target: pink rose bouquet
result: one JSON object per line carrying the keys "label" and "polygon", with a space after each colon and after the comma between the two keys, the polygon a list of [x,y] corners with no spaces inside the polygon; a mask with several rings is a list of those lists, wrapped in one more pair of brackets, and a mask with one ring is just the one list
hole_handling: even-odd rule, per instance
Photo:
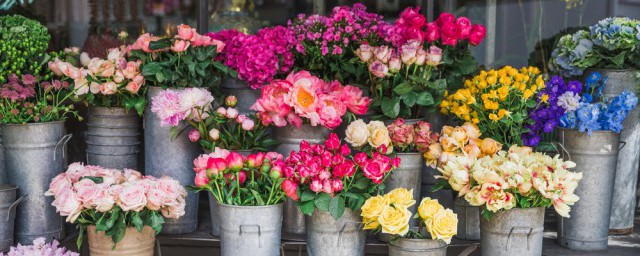
{"label": "pink rose bouquet", "polygon": [[313,126],[321,125],[333,130],[341,124],[344,115],[362,115],[366,113],[371,100],[363,95],[359,88],[349,85],[344,86],[337,81],[326,82],[304,70],[297,72],[292,72],[283,80],[276,79],[264,87],[261,96],[251,109],[257,111],[257,115],[265,126],[272,124],[281,127],[289,124],[298,127],[302,124],[304,118]]}
{"label": "pink rose bouquet", "polygon": [[142,35],[132,44],[127,46],[126,50],[131,61],[139,61],[141,73],[148,85],[165,87],[212,87],[218,84],[222,77],[228,75],[235,76],[235,71],[231,70],[222,63],[215,60],[217,55],[225,48],[225,43],[197,33],[194,28],[180,24],[177,28],[177,35],[171,38],[160,38],[147,33]]}
{"label": "pink rose bouquet", "polygon": [[282,155],[274,152],[270,152],[266,153],[262,152],[251,154],[245,157],[236,152],[217,148],[210,154],[203,154],[194,160],[194,170],[197,173],[194,182],[197,191],[205,190],[208,191],[222,204],[245,206],[255,206],[274,205],[283,202],[285,198],[285,194],[281,187],[283,181],[282,172],[284,164]]}
{"label": "pink rose bouquet", "polygon": [[567,170],[576,166],[574,162],[561,160],[558,156],[552,157],[534,151],[529,147],[519,147],[514,145],[507,151],[501,151],[494,155],[479,158],[463,155],[455,156],[442,167],[438,169],[441,173],[439,177],[470,204],[474,206],[483,206],[482,215],[488,219],[497,211],[515,208],[546,207],[553,206],[559,215],[568,218],[571,206],[580,199],[574,192],[582,178],[582,174]]}
{"label": "pink rose bouquet", "polygon": [[311,145],[306,141],[301,141],[299,152],[292,152],[284,162],[283,175],[285,179],[281,185],[287,196],[296,201],[302,212],[307,215],[311,215],[315,209],[331,213],[332,217],[337,220],[342,216],[346,207],[356,212],[361,207],[365,199],[382,192],[380,185],[389,175],[392,170],[400,165],[400,159],[386,156],[386,146],[382,146],[370,154],[359,152],[352,156],[351,151],[347,144],[342,144],[337,135],[333,132],[324,143]]}
{"label": "pink rose bouquet", "polygon": [[73,80],[77,89],[74,94],[89,104],[97,106],[110,107],[123,107],[128,110],[135,109],[141,116],[146,105],[145,92],[146,94],[145,80],[141,73],[140,69],[141,61],[128,61],[125,57],[126,53],[125,46],[117,48],[108,49],[107,59],[95,58],[85,61],[84,66],[76,69],[73,65],[67,62],[63,62],[57,59],[49,63],[49,68],[57,75]]}
{"label": "pink rose bouquet", "polygon": [[425,17],[419,13],[419,7],[405,9],[393,26],[388,27],[385,38],[391,45],[385,45],[373,46],[369,44],[361,44],[355,52],[360,62],[368,66],[370,92],[374,100],[372,107],[388,118],[419,118],[427,111],[433,111],[438,106],[448,87],[456,88],[462,86],[464,78],[475,73],[477,69],[477,64],[469,49],[469,45],[476,46],[484,39],[485,29],[482,25],[470,23],[469,19],[465,17],[456,17],[449,13],[443,13],[436,21],[427,22]]}
{"label": "pink rose bouquet", "polygon": [[225,65],[238,72],[238,78],[247,83],[252,89],[258,89],[272,81],[278,75],[283,75],[289,72],[294,62],[293,48],[297,42],[295,34],[288,28],[279,26],[260,29],[256,35],[247,35],[236,30],[225,30],[215,33],[208,33],[207,36],[225,43],[225,48],[218,57]]}
{"label": "pink rose bouquet", "polygon": [[185,206],[186,190],[175,180],[169,177],[156,178],[151,176],[144,176],[138,171],[127,169],[123,171],[87,165],[79,163],[69,164],[67,171],[56,176],[51,182],[49,188],[45,195],[54,197],[53,205],[61,216],[65,216],[67,222],[79,225],[80,233],[77,246],[81,245],[87,225],[95,225],[98,231],[105,231],[111,238],[116,245],[124,236],[125,228],[134,226],[140,233],[144,225],[148,225],[158,233],[161,231],[164,218],[178,219],[185,214]]}

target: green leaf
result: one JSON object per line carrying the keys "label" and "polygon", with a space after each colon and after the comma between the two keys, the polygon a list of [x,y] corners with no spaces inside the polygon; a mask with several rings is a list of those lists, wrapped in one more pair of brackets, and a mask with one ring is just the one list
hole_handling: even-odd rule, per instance
{"label": "green leaf", "polygon": [[301,204],[299,204],[300,209],[303,214],[310,216],[312,215],[315,207],[314,206],[314,201],[308,201]]}
{"label": "green leaf", "polygon": [[360,190],[366,189],[369,185],[369,180],[365,178],[360,178],[362,179],[358,179],[352,186],[358,189],[362,189]]}
{"label": "green leaf", "polygon": [[165,38],[154,41],[151,41],[149,44],[149,49],[152,50],[158,50],[166,48],[171,46],[171,40],[168,38]]}
{"label": "green leaf", "polygon": [[263,200],[261,195],[256,191],[252,189],[250,190],[253,195],[255,198],[258,204],[258,206],[262,206],[266,204],[265,203],[264,200]]}
{"label": "green leaf", "polygon": [[163,217],[162,216],[162,215],[155,213],[157,212],[153,212],[149,215],[151,215],[151,228],[155,230],[157,235],[158,234],[161,232],[162,226],[165,222]]}
{"label": "green leaf", "polygon": [[326,211],[325,212],[329,211],[329,203],[331,199],[331,197],[329,194],[325,193],[321,193],[315,198],[314,203],[315,207],[322,211]]}
{"label": "green leaf", "polygon": [[120,213],[122,214],[118,214],[119,217],[117,222],[114,228],[116,229],[115,235],[112,238],[112,239],[115,245],[116,244],[121,241],[124,237],[126,233],[126,229],[127,227],[124,213]]}
{"label": "green leaf", "polygon": [[447,82],[446,79],[439,79],[432,83],[431,82],[430,86],[432,89],[439,90],[445,90],[447,86]]}
{"label": "green leaf", "polygon": [[305,190],[301,195],[300,199],[302,202],[306,202],[312,200],[316,197],[316,194],[314,192],[307,190]]}
{"label": "green leaf", "polygon": [[142,69],[142,75],[145,76],[152,76],[158,73],[162,70],[162,67],[159,62],[152,62],[145,64]]}
{"label": "green leaf", "polygon": [[79,227],[79,233],[78,237],[76,241],[77,248],[80,249],[84,239],[85,227],[81,226],[77,226]]}
{"label": "green leaf", "polygon": [[345,208],[345,201],[343,197],[339,196],[335,196],[330,200],[329,205],[329,212],[334,219],[337,220],[344,214]]}
{"label": "green leaf", "polygon": [[425,91],[419,93],[417,97],[416,103],[419,105],[424,106],[430,106],[434,104],[434,100],[432,96],[429,92]]}
{"label": "green leaf", "polygon": [[625,56],[627,52],[624,51],[619,54],[609,59],[619,68],[622,68],[624,64],[625,58]]}
{"label": "green leaf", "polygon": [[140,216],[138,212],[136,212],[132,215],[131,219],[133,226],[139,231],[137,232],[142,232],[143,226],[144,228],[144,223]]}
{"label": "green leaf", "polygon": [[408,106],[409,107],[413,107],[415,104],[417,100],[417,93],[412,91],[407,94],[401,96],[400,98],[403,100],[404,104]]}
{"label": "green leaf", "polygon": [[352,74],[356,74],[357,73],[355,67],[352,63],[347,62],[343,62],[342,65],[343,69],[347,72]]}
{"label": "green leaf", "polygon": [[411,84],[407,83],[402,83],[393,88],[393,90],[394,92],[400,95],[403,95],[413,91],[413,87]]}
{"label": "green leaf", "polygon": [[494,213],[486,209],[483,209],[481,213],[483,217],[487,220],[490,220],[491,218],[494,214]]}
{"label": "green leaf", "polygon": [[398,116],[400,109],[400,99],[398,98],[391,99],[385,98],[382,102],[381,107],[384,115],[391,118],[395,118]]}

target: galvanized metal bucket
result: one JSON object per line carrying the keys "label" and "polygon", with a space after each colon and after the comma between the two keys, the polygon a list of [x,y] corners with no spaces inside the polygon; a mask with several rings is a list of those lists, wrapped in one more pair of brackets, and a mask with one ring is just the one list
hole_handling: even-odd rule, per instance
{"label": "galvanized metal bucket", "polygon": [[225,256],[246,255],[280,255],[280,249],[283,209],[283,203],[275,205],[263,206],[238,206],[218,204],[218,208],[220,215],[225,217],[221,218],[220,227],[221,255]]}
{"label": "galvanized metal bucket", "polygon": [[[385,193],[387,193],[394,189],[402,187],[408,190],[413,190],[413,197],[419,202],[408,209],[412,212],[415,213],[420,200],[421,178],[424,161],[422,154],[418,153],[398,153],[397,155],[401,160],[400,166],[392,171],[389,177],[385,182]],[[386,242],[390,241],[391,237],[389,234],[379,233],[378,238],[381,241]],[[410,223],[410,227],[417,227],[418,222],[418,218],[411,218]]]}
{"label": "galvanized metal bucket", "polygon": [[475,241],[480,240],[481,236],[480,228],[481,208],[476,206],[471,206],[464,198],[460,197],[456,197],[454,201],[454,205],[453,210],[458,216],[458,227],[456,237],[463,240],[471,240]]}
{"label": "galvanized metal bucket", "polygon": [[[293,126],[278,127],[273,129],[273,138],[280,143],[276,148],[275,151],[286,157],[293,151],[299,151],[300,141],[305,140],[312,144],[322,143],[331,131],[321,126],[312,126],[308,124],[302,124],[298,129]],[[304,215],[294,201],[287,199],[284,207],[283,230],[284,235],[294,240],[302,240],[297,236],[306,234],[305,216]]]}
{"label": "galvanized metal bucket", "polygon": [[89,226],[87,229],[87,233],[90,255],[95,256],[153,256],[156,237],[155,232],[150,226],[143,226],[142,232],[138,232],[137,228],[131,227],[126,228],[125,237],[118,243],[113,251],[113,242],[111,237],[106,236],[104,231],[98,232],[95,226]]}
{"label": "galvanized metal bucket", "polygon": [[[449,119],[448,117],[444,115],[439,112],[427,112],[425,115],[424,121],[428,121],[431,125],[431,131],[438,133],[442,130],[442,127],[448,123]],[[423,167],[422,184],[425,185],[436,185],[437,181],[434,176],[440,173],[434,168],[429,167],[426,163],[423,163]]]}
{"label": "galvanized metal bucket", "polygon": [[388,247],[389,252],[389,256],[447,256],[447,246],[446,242],[440,240],[424,239],[415,239],[401,238],[396,240],[390,241]]}
{"label": "galvanized metal bucket", "polygon": [[14,225],[16,214],[15,214],[17,205],[25,198],[21,197],[16,200],[17,194],[17,186],[9,185],[0,185],[0,252],[7,251],[13,245],[14,239]]}
{"label": "galvanized metal bucket", "polygon": [[138,169],[138,155],[141,145],[140,138],[141,132],[140,128],[141,124],[140,118],[134,110],[127,111],[123,108],[90,107],[88,112],[86,137],[87,149],[87,163],[91,165],[98,165],[106,168],[121,169]]}
{"label": "galvanized metal bucket", "polygon": [[[1,146],[0,148],[0,184],[6,184],[8,183],[7,179],[7,175],[5,167],[5,161],[4,150]],[[2,145],[2,140],[1,131],[0,129],[0,145]]]}
{"label": "galvanized metal bucket", "polygon": [[538,207],[536,208],[520,209],[516,208],[496,212],[489,221],[481,217],[481,250],[483,256],[538,256],[542,255],[543,236],[544,224],[544,207]]}
{"label": "galvanized metal bucket", "polygon": [[238,100],[236,107],[240,113],[251,113],[250,106],[254,104],[261,95],[261,90],[259,89],[255,90],[239,79],[230,77],[227,77],[222,80],[222,82],[220,86],[220,90],[225,96],[232,95],[236,96]]}
{"label": "galvanized metal bucket", "polygon": [[437,191],[432,191],[438,186],[436,185],[428,185],[422,184],[421,187],[421,198],[428,197],[432,198],[433,199],[438,199],[439,203],[443,205],[446,208],[453,208],[454,206],[454,200],[455,196],[453,190],[441,189]]}
{"label": "galvanized metal bucket", "polygon": [[334,220],[332,216],[327,212],[320,211],[316,209],[311,216],[306,216],[307,238],[307,252],[309,256],[353,256],[364,255],[365,250],[366,234],[362,228],[363,226],[359,210],[354,212],[347,208],[342,217],[338,220]]}
{"label": "galvanized metal bucket", "polygon": [[[198,144],[190,141],[188,137],[188,128],[172,140],[170,134],[171,127],[167,126],[161,126],[159,118],[151,111],[150,104],[148,104],[143,118],[145,158],[145,174],[159,177],[164,175],[169,176],[177,180],[183,185],[192,184],[196,174],[193,170],[193,160],[202,152]],[[189,193],[186,199],[186,204],[185,215],[178,219],[167,219],[162,230],[162,234],[179,234],[190,233],[196,230],[198,225],[198,220],[197,218],[199,197],[197,193]],[[147,93],[147,99],[150,103],[153,96],[159,95],[163,88],[151,86]]]}
{"label": "galvanized metal bucket", "polygon": [[558,218],[558,242],[561,246],[576,250],[590,251],[597,250],[606,250],[608,242],[608,233],[614,182],[619,146],[619,134],[609,131],[595,131],[589,136],[585,133],[581,133],[577,130],[565,129],[558,129],[559,141],[565,150],[562,158],[576,162],[575,172],[582,172],[583,177],[574,193],[581,199],[571,207],[571,218]]}
{"label": "galvanized metal bucket", "polygon": [[[615,178],[609,230],[610,234],[628,234],[633,231],[636,200],[635,192],[636,193],[638,177],[638,171],[640,164],[640,107],[636,107],[633,111],[631,111],[623,123],[623,129],[620,135],[620,140],[626,144],[619,151]],[[638,70],[614,70],[603,69],[599,70],[589,70],[584,73],[588,74],[592,71],[597,71],[607,78],[606,83],[602,92],[605,97],[611,99],[619,94],[626,89],[631,91],[635,91],[638,84],[637,79],[635,76]]]}
{"label": "galvanized metal bucket", "polygon": [[53,239],[60,240],[64,235],[63,219],[52,205],[53,197],[45,197],[44,193],[48,190],[50,181],[64,170],[66,145],[72,134],[65,135],[64,121],[43,123],[32,123],[23,125],[11,124],[5,124],[2,129],[3,145],[6,161],[6,168],[8,176],[8,183],[19,187],[19,196],[25,196],[24,202],[17,207],[15,230],[16,242],[24,245],[31,244],[37,237],[45,237],[49,242]]}

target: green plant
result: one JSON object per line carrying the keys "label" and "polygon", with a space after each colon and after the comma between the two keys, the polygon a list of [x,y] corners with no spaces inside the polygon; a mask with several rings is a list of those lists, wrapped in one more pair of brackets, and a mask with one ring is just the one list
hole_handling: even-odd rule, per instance
{"label": "green plant", "polygon": [[48,61],[46,53],[50,38],[47,28],[38,22],[19,15],[14,15],[10,16],[0,16],[0,83],[5,83],[9,75],[14,74],[20,75],[24,74],[41,75],[46,69],[44,66]]}

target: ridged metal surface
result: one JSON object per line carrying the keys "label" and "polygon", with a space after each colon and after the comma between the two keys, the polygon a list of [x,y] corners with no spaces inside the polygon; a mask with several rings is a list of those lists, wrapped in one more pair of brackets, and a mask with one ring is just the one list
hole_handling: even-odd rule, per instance
{"label": "ridged metal surface", "polygon": [[17,194],[17,187],[12,185],[4,185],[0,184],[0,252],[8,251],[13,244],[14,240],[14,226],[16,214],[16,208],[19,203],[23,200],[23,196],[22,198],[16,200]]}
{"label": "ridged metal surface", "polygon": [[360,215],[360,211],[353,212],[347,208],[341,218],[336,220],[327,212],[320,211],[316,209],[311,216],[306,216],[307,238],[307,252],[309,256],[353,256],[364,255],[366,234],[362,227],[363,227]]}
{"label": "ridged metal surface", "polygon": [[221,255],[224,256],[249,255],[256,256],[263,255],[267,256],[272,255],[276,256],[280,254],[281,233],[283,210],[283,204],[265,206],[237,206],[218,204],[218,210],[221,216],[226,216],[221,219],[220,225]]}
{"label": "ridged metal surface", "polygon": [[544,224],[544,208],[539,207],[535,208],[521,209],[515,208],[496,212],[488,222],[485,218],[481,218],[481,250],[483,256],[538,256],[542,255],[543,236]]}
{"label": "ridged metal surface", "polygon": [[457,232],[456,237],[463,240],[480,240],[481,236],[480,227],[481,209],[477,206],[472,206],[462,197],[456,197],[454,201],[454,206],[453,211],[457,214],[458,218],[458,228]]}
{"label": "ridged metal surface", "polygon": [[609,131],[595,131],[589,136],[585,133],[581,133],[577,130],[559,129],[558,135],[560,142],[566,150],[563,154],[563,159],[575,162],[576,166],[573,171],[582,173],[583,177],[574,193],[581,199],[571,207],[570,218],[558,217],[558,242],[561,246],[576,250],[589,251],[606,249],[608,242],[608,234],[616,166],[618,157],[619,139],[619,134]]}
{"label": "ridged metal surface", "polygon": [[121,169],[138,169],[138,155],[141,146],[140,137],[141,133],[140,118],[134,110],[127,111],[123,108],[90,107],[88,112],[86,137],[87,149],[87,163],[91,165],[98,165],[106,168]]}
{"label": "ridged metal surface", "polygon": [[425,239],[413,239],[401,238],[396,240],[390,241],[388,247],[389,252],[389,256],[446,256],[447,248],[448,245],[443,241],[439,240]]}

